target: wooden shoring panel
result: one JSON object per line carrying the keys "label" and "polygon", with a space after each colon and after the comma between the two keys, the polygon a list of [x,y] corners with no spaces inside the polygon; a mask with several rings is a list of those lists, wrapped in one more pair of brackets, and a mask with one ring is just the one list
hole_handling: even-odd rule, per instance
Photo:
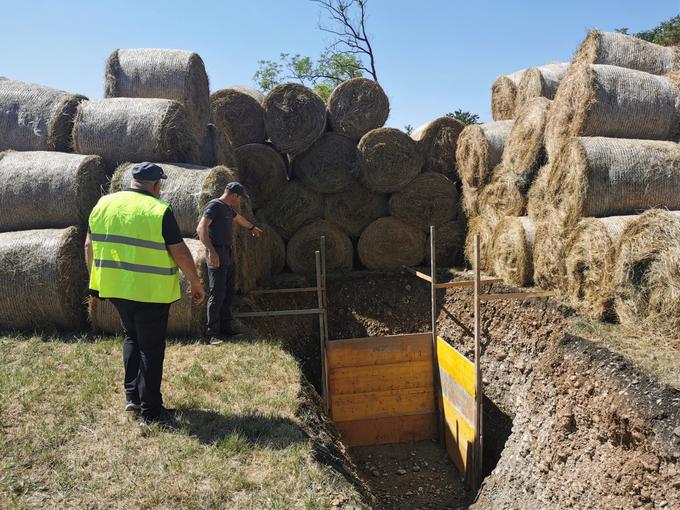
{"label": "wooden shoring panel", "polygon": [[329,369],[345,367],[354,367],[417,361],[431,360],[432,354],[431,333],[416,334],[396,335],[355,339],[333,340],[328,342],[327,347],[328,365]]}
{"label": "wooden shoring panel", "polygon": [[432,386],[428,388],[409,388],[386,391],[341,395],[331,394],[331,403],[332,417],[336,422],[408,415],[430,413],[434,411],[434,390]]}
{"label": "wooden shoring panel", "polygon": [[435,413],[421,414],[338,422],[334,423],[342,438],[344,443],[349,446],[361,446],[396,443],[434,439],[436,435]]}
{"label": "wooden shoring panel", "polygon": [[412,361],[397,363],[351,367],[332,368],[329,372],[329,384],[331,394],[336,395],[352,394],[413,388],[428,388],[433,386],[432,364],[430,360],[424,361]]}

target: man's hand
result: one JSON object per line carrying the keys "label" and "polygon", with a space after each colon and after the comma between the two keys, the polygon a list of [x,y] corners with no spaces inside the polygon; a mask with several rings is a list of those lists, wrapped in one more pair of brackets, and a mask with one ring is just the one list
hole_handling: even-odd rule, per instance
{"label": "man's hand", "polygon": [[208,256],[210,263],[210,265],[214,268],[219,268],[220,266],[220,259],[218,253],[213,250],[209,250],[208,252]]}
{"label": "man's hand", "polygon": [[191,292],[194,303],[198,305],[202,304],[205,299],[206,295],[202,285],[200,281],[196,282],[191,282]]}
{"label": "man's hand", "polygon": [[256,237],[260,237],[264,233],[263,230],[256,226],[255,225],[251,231],[251,236]]}

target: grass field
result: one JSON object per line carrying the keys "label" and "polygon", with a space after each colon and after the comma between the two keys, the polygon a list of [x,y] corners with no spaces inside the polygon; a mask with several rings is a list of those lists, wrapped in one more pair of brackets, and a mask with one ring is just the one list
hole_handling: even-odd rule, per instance
{"label": "grass field", "polygon": [[325,446],[330,442],[306,393],[296,360],[273,342],[246,342],[213,347],[194,344],[170,343],[166,352],[163,390],[165,405],[181,410],[180,430],[172,432],[156,429],[145,435],[123,409],[121,340],[115,338],[65,339],[0,335],[0,508],[180,508],[184,509],[225,508],[309,509],[362,507],[360,494],[328,459],[336,459]]}

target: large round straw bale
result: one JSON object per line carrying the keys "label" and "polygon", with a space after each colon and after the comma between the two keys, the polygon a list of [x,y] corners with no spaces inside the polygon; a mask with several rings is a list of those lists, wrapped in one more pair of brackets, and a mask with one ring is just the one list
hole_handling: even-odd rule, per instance
{"label": "large round straw bale", "polygon": [[[231,247],[234,258],[235,268],[235,284],[236,290],[242,293],[246,293],[252,290],[256,287],[257,274],[257,260],[256,258],[257,246],[261,240],[252,236],[252,232],[234,223],[232,227],[232,234]],[[249,201],[241,201],[240,205],[233,207],[236,213],[242,216],[250,222],[255,224],[255,217]]]}
{"label": "large round straw bale", "polygon": [[384,193],[389,193],[397,191],[414,179],[421,171],[423,164],[423,157],[417,147],[417,143],[406,134],[397,129],[391,128],[379,128],[368,132],[359,142],[358,149],[360,153],[359,164],[360,173],[362,182],[370,189]]}
{"label": "large round straw bale", "polygon": [[457,149],[457,160],[458,172],[463,183],[471,187],[478,187],[487,183],[490,172],[501,161],[504,149],[514,124],[513,120],[508,120],[484,124],[467,126],[462,132],[458,140]]}
{"label": "large round straw bale", "polygon": [[238,147],[242,145],[253,143],[265,143],[264,111],[260,102],[249,94],[232,88],[215,91],[210,97],[213,123],[227,136],[233,146]]}
{"label": "large round straw bale", "polygon": [[321,217],[323,213],[324,201],[322,196],[313,192],[297,181],[291,181],[283,187],[282,191],[266,203],[258,212],[260,219],[274,227],[281,236],[287,240],[291,238],[299,228]]}
{"label": "large round straw bale", "polygon": [[480,188],[466,185],[464,182],[461,189],[462,193],[462,200],[461,198],[463,212],[468,219],[471,219],[475,217],[479,214],[479,196]]}
{"label": "large round straw bale", "polygon": [[479,267],[480,271],[491,272],[493,268],[490,262],[490,249],[494,231],[499,219],[496,215],[486,215],[484,216],[477,216],[469,220],[467,226],[467,233],[465,241],[464,252],[465,258],[470,266],[474,268],[474,236],[479,234],[480,252],[479,250],[480,262]]}
{"label": "large round straw bale", "polygon": [[553,171],[551,163],[547,163],[538,170],[537,175],[527,193],[527,202],[526,207],[528,216],[535,222],[543,221],[554,213],[554,208],[547,198],[547,192]]}
{"label": "large round straw bale", "polygon": [[293,176],[298,179],[310,189],[319,193],[336,193],[347,189],[358,177],[358,153],[355,142],[349,138],[335,133],[330,132],[324,134],[305,151],[294,158],[292,164]]}
{"label": "large round straw bale", "polygon": [[281,152],[291,154],[297,154],[305,150],[324,132],[326,125],[326,109],[323,100],[316,94],[305,86],[298,84],[289,83],[276,86],[266,97],[263,104],[265,129],[267,135],[276,149]]}
{"label": "large round straw bale", "polygon": [[50,229],[0,233],[0,323],[1,329],[21,329],[30,330],[44,328],[67,330],[78,330],[84,323],[84,302],[88,277],[84,259],[82,234],[73,226],[62,230]]}
{"label": "large round straw bale", "polygon": [[0,216],[0,231],[21,230],[40,228],[62,228],[76,224],[83,226],[87,223],[89,214],[107,185],[106,167],[100,157],[42,151],[6,151],[0,154],[0,202],[2,209]]}
{"label": "large round straw bale", "polygon": [[199,164],[205,166],[211,166],[223,165],[232,168],[237,168],[237,163],[236,156],[233,148],[231,144],[224,134],[216,128],[213,124],[209,124],[206,128],[201,145]]}
{"label": "large round straw bale", "polygon": [[283,191],[287,183],[287,164],[283,157],[271,146],[264,144],[248,144],[237,148],[235,152],[239,168],[239,175],[251,198],[253,207],[258,208],[264,206],[272,199]]}
{"label": "large round straw bale", "polygon": [[680,243],[680,213],[660,210],[650,210],[627,223],[621,234],[616,253],[614,272],[614,291],[616,312],[622,324],[647,334],[663,334],[675,339],[679,338],[680,324]]}
{"label": "large round straw bale", "polygon": [[553,217],[543,218],[535,224],[533,259],[534,267],[534,283],[545,290],[564,289],[566,271],[564,245],[569,234],[567,226]]}
{"label": "large round straw bale", "polygon": [[429,231],[430,226],[439,226],[455,218],[458,208],[458,194],[455,184],[442,174],[434,172],[428,172],[418,176],[399,192],[393,194],[389,201],[390,214],[412,225],[425,231]]}
{"label": "large round straw bale", "polygon": [[201,141],[204,130],[210,119],[210,98],[208,78],[203,61],[199,55],[189,51],[172,49],[138,48],[136,49],[117,49],[108,57],[105,75],[105,97],[110,98],[124,97],[135,98],[158,98],[175,100],[183,103],[196,140]]}
{"label": "large round straw bale", "polygon": [[[185,277],[184,273],[180,272],[181,299],[171,305],[168,320],[168,335],[180,337],[187,336],[198,336],[202,334],[206,318],[206,303],[199,305],[195,304],[190,293],[190,284]],[[120,333],[122,329],[120,317],[111,301],[92,297],[88,301],[88,318],[93,330],[107,333]],[[191,252],[195,265],[206,291],[208,283],[207,270],[204,247],[200,241],[192,239],[185,239],[184,241]]]}
{"label": "large round straw bale", "polygon": [[426,251],[426,236],[422,231],[405,223],[397,218],[385,217],[372,222],[362,233],[358,243],[358,254],[363,265],[369,269],[395,269],[404,266],[415,266],[421,263],[425,257]]}
{"label": "large round straw bale", "polygon": [[[435,254],[437,267],[457,267],[462,265],[463,261],[463,254],[466,236],[466,226],[463,218],[458,218],[442,225],[435,230]],[[430,236],[428,233],[427,240],[427,249],[426,260],[430,263],[430,252],[429,248],[431,244]]]}
{"label": "large round straw bale", "polygon": [[546,148],[550,157],[554,157],[568,138],[576,136],[596,136],[664,140],[677,140],[680,135],[680,90],[676,84],[677,78],[658,76],[640,71],[605,65],[572,65],[561,83],[547,119],[545,135]]}
{"label": "large round straw bale", "polygon": [[553,166],[553,183],[548,192],[555,195],[550,198],[566,221],[572,224],[582,217],[599,217],[628,214],[655,207],[662,207],[674,210],[680,210],[680,147],[676,142],[618,139],[595,137],[584,137],[571,139],[560,153]]}
{"label": "large round straw bale", "polygon": [[347,191],[326,196],[324,204],[324,218],[336,224],[351,237],[358,237],[366,226],[381,217],[388,215],[388,202],[387,195],[370,190],[354,182]]}
{"label": "large round straw bale", "polygon": [[604,218],[584,218],[572,229],[565,245],[565,281],[563,290],[574,308],[596,320],[609,319],[613,318],[613,282],[612,278],[615,256],[615,247],[618,243],[622,232],[626,224],[638,216],[616,216]]}
{"label": "large round straw bale", "polygon": [[49,150],[67,152],[71,150],[72,142],[72,132],[75,114],[79,103],[86,99],[84,96],[69,93],[39,85],[6,79],[0,81],[0,150],[11,149],[23,151],[40,150]]}
{"label": "large round straw bale", "polygon": [[263,230],[263,235],[254,242],[254,256],[256,268],[256,283],[261,284],[282,271],[285,266],[286,260],[286,248],[285,243],[273,227],[267,224],[259,223],[257,226]]}
{"label": "large round straw bale", "polygon": [[575,64],[603,64],[638,70],[654,74],[665,74],[679,68],[680,56],[676,47],[664,47],[630,35],[614,32],[602,32],[598,30],[592,30],[577,49],[572,61]]}
{"label": "large round straw bale", "polygon": [[[477,206],[480,214],[494,214],[500,216],[519,216],[525,213],[526,205],[526,196],[521,192],[516,180],[505,173],[495,177],[492,183],[482,187],[477,198]],[[497,170],[502,170],[503,164],[497,166]]]}
{"label": "large round straw bale", "polygon": [[373,129],[382,127],[389,116],[389,101],[384,91],[377,81],[364,78],[353,78],[342,83],[335,88],[328,99],[328,110],[330,129],[354,140],[358,140],[364,135]]}
{"label": "large round straw bale", "polygon": [[549,99],[554,98],[560,83],[564,77],[570,65],[569,63],[555,63],[527,69],[517,87],[516,112],[528,101],[534,98],[543,97]]}
{"label": "large round straw bale", "polygon": [[261,105],[264,103],[265,95],[258,90],[251,87],[241,86],[233,86],[229,89],[251,96],[253,98]]}
{"label": "large round straw bale", "polygon": [[[238,180],[238,176],[234,171],[223,166],[219,166],[211,168],[195,165],[159,163],[168,178],[161,181],[161,199],[167,202],[172,206],[175,217],[184,236],[194,236],[196,232],[196,227],[202,215],[207,202],[222,195],[227,183]],[[110,187],[111,193],[129,188],[132,181],[131,171],[134,163],[124,163],[117,168],[112,178]]]}
{"label": "large round straw bale", "polygon": [[325,220],[318,220],[297,231],[287,244],[287,264],[291,271],[302,274],[315,274],[316,269],[315,260],[315,251],[320,249],[320,237],[325,236],[326,263],[327,271],[331,273],[351,271],[353,263],[353,245],[348,236],[337,227]]}
{"label": "large round straw bale", "polygon": [[445,115],[423,125],[411,132],[411,137],[418,142],[419,149],[424,156],[423,172],[437,172],[443,174],[453,181],[459,180],[458,173],[456,169],[456,148],[458,139],[465,125],[457,119]]}
{"label": "large round straw bale", "polygon": [[509,75],[499,76],[492,85],[491,91],[492,105],[491,103],[492,117],[494,121],[509,120],[514,119],[515,115],[516,103],[517,87],[525,71],[524,69],[516,72]]}
{"label": "large round straw bale", "polygon": [[190,162],[198,159],[198,148],[183,107],[178,101],[164,99],[114,98],[95,101],[84,101],[79,105],[73,129],[73,142],[75,152],[82,154],[94,154],[102,156],[109,165],[115,165],[127,161],[157,161]]}
{"label": "large round straw bale", "polygon": [[510,285],[527,286],[533,282],[533,251],[535,231],[534,222],[524,215],[523,217],[505,217],[500,220],[494,230],[489,251],[489,259],[495,275],[501,278]]}

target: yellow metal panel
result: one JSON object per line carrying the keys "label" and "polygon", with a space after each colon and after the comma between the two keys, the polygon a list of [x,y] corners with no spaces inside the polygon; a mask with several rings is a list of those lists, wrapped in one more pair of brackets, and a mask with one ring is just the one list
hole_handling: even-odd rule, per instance
{"label": "yellow metal panel", "polygon": [[476,396],[475,385],[475,368],[473,363],[451,346],[437,336],[437,355],[440,368],[444,370],[470,394],[474,397]]}
{"label": "yellow metal panel", "polygon": [[432,360],[389,364],[336,368],[329,370],[330,394],[335,395],[361,393],[411,388],[431,388],[433,384],[433,377]]}
{"label": "yellow metal panel", "polygon": [[405,389],[386,391],[344,395],[331,395],[331,412],[334,422],[405,415],[430,413],[434,411],[434,390],[432,386],[428,388]]}

